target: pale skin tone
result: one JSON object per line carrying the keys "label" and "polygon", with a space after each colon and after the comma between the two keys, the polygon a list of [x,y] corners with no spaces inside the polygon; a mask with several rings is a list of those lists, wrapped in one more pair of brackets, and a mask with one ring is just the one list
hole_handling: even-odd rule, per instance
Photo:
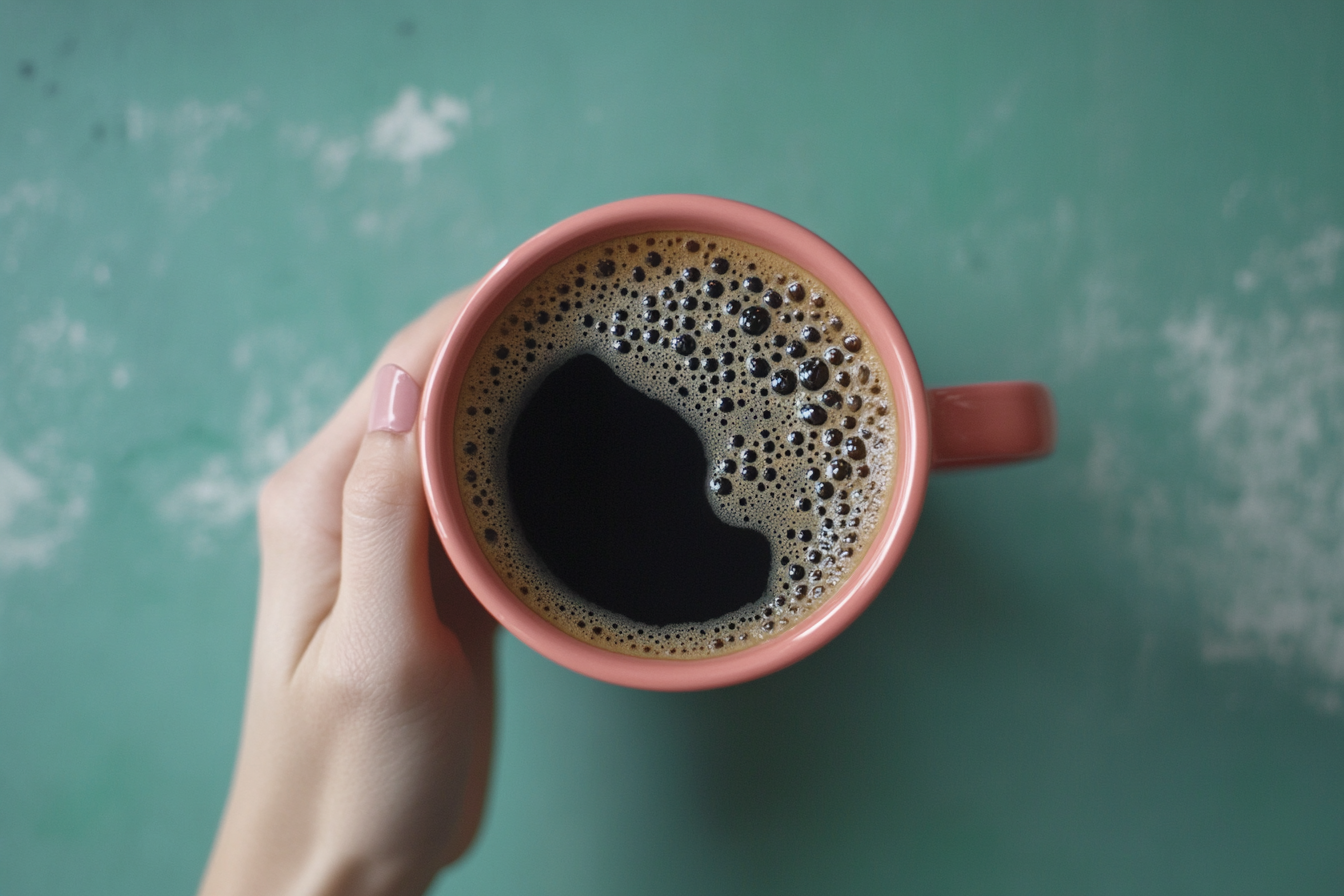
{"label": "pale skin tone", "polygon": [[430,525],[421,482],[416,432],[366,432],[375,370],[395,362],[422,385],[435,350],[470,292],[465,290],[445,298],[394,337],[358,387],[317,435],[266,483],[258,507],[261,562],[259,597],[241,741],[228,801],[199,892],[203,896],[234,894],[413,894],[425,891],[437,871],[460,856],[474,837],[483,808],[492,734],[494,621],[482,610],[444,556]]}

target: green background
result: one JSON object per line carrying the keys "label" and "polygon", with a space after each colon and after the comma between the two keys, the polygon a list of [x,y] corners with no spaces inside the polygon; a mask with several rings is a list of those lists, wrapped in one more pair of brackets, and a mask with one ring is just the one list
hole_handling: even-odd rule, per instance
{"label": "green background", "polygon": [[1061,417],[1058,453],[1041,464],[937,478],[907,558],[869,613],[819,654],[771,678],[720,692],[660,696],[598,684],[562,670],[504,637],[496,761],[486,825],[471,854],[439,879],[435,893],[1340,893],[1344,887],[1344,7],[1337,3],[609,3],[0,2],[0,894],[183,893],[195,887],[225,795],[241,709],[256,579],[253,502],[258,483],[317,427],[398,325],[553,221],[606,200],[664,191],[704,192],[756,203],[797,220],[843,249],[883,291],[907,330],[929,384],[1037,378],[1053,388]]}

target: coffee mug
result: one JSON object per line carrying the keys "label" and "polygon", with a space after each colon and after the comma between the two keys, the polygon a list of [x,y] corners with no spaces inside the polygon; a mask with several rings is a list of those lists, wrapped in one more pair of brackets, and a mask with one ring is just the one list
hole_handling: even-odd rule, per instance
{"label": "coffee mug", "polygon": [[[1053,450],[1055,431],[1053,403],[1044,385],[1025,382],[999,382],[926,390],[909,344],[888,304],[863,274],[835,248],[802,226],[765,210],[729,200],[695,195],[662,195],[623,200],[582,212],[537,234],[500,261],[479,284],[440,345],[423,389],[419,435],[424,483],[432,520],[448,555],[472,593],[505,628],[534,650],[571,670],[610,683],[651,690],[684,691],[721,687],[755,679],[794,663],[823,646],[859,617],[890,578],[914,533],[931,471],[994,465],[1042,457]],[[785,631],[732,653],[684,659],[645,657],[605,649],[563,631],[534,611],[504,582],[482,550],[463,503],[453,447],[455,413],[469,362],[505,307],[548,268],[580,250],[616,238],[666,231],[687,231],[715,235],[774,253],[819,281],[854,315],[888,374],[895,428],[893,483],[884,516],[856,567],[824,602]]]}

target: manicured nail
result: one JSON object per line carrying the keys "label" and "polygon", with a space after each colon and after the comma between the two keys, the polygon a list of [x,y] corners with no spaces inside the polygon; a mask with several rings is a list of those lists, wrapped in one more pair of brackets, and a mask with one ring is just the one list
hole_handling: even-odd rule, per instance
{"label": "manicured nail", "polygon": [[369,413],[368,431],[383,431],[395,433],[404,433],[412,430],[418,410],[420,398],[420,387],[407,372],[394,364],[386,364],[376,373],[373,391],[373,398]]}

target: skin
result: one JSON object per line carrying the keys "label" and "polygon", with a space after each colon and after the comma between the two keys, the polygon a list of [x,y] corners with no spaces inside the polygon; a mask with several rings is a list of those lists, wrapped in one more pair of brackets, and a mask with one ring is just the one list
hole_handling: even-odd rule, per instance
{"label": "skin", "polygon": [[338,412],[262,489],[258,510],[261,568],[257,615],[240,746],[229,796],[199,892],[204,896],[235,894],[411,894],[424,892],[437,872],[463,854],[479,827],[489,767],[494,705],[493,643],[496,626],[461,582],[432,532],[421,484],[416,433],[365,432],[375,373],[384,363],[396,363],[422,385],[439,341],[459,313],[470,289],[445,298],[395,336]]}

